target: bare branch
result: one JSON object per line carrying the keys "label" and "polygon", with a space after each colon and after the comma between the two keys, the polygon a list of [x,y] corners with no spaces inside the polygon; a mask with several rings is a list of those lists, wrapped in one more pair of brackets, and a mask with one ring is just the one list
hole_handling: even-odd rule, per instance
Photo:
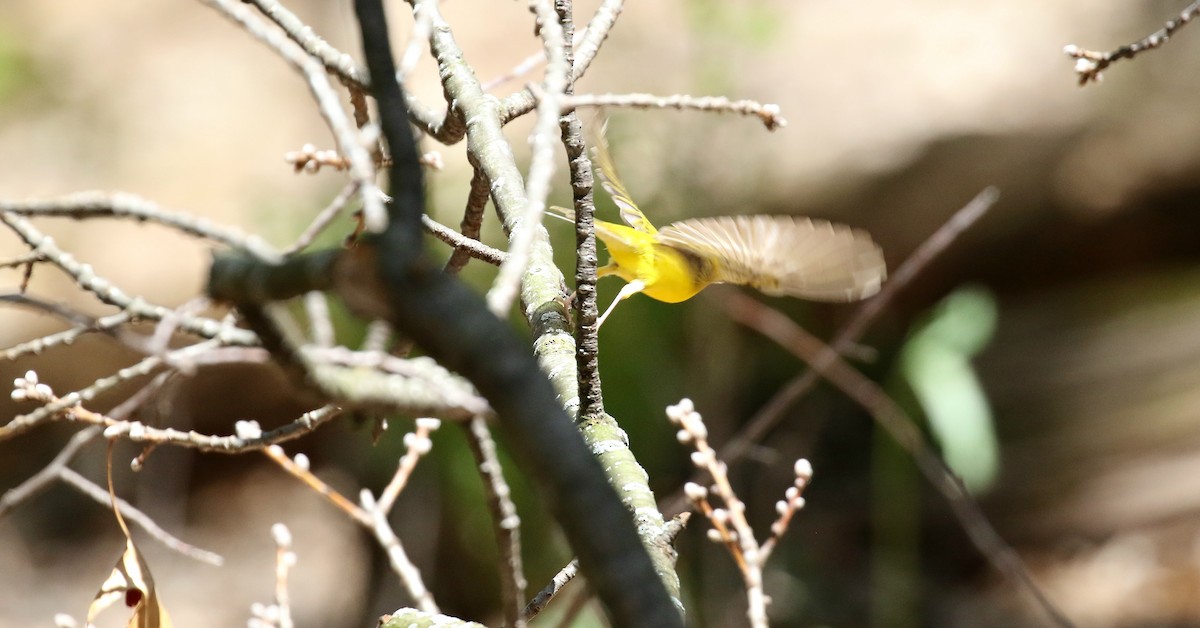
{"label": "bare branch", "polygon": [[[473,172],[467,201],[460,227],[462,239],[468,242],[479,240],[483,218],[484,210],[489,199],[490,188],[488,178],[478,166],[473,164]],[[465,246],[459,246],[454,243],[455,249],[446,263],[444,271],[450,274],[457,274],[464,267],[471,256],[471,250]],[[485,260],[495,265],[503,263],[503,253],[497,250],[500,256]]]}
{"label": "bare branch", "polygon": [[531,620],[539,614],[578,573],[578,559],[571,561],[553,577],[550,583],[533,598],[525,608],[522,614],[526,620]]}
{"label": "bare branch", "polygon": [[520,530],[520,519],[511,497],[511,491],[504,477],[494,440],[487,422],[482,417],[477,417],[468,424],[468,443],[476,460],[477,467],[483,480],[484,489],[500,556],[500,574],[502,597],[502,606],[506,627],[521,628],[525,626],[525,618],[521,612],[527,584],[523,570]]}
{"label": "bare branch", "polygon": [[[447,262],[447,268],[454,268],[450,266],[456,255],[462,259],[473,258],[501,267],[509,257],[509,253],[489,246],[466,234],[457,232],[435,221],[426,214],[422,216],[422,221],[426,230],[442,241],[455,249],[450,261]],[[464,223],[468,220],[464,217]]]}
{"label": "bare branch", "polygon": [[[97,275],[89,265],[80,263],[70,254],[58,248],[53,239],[45,235],[26,219],[12,212],[0,212],[0,220],[10,227],[33,251],[39,254],[71,276],[80,287],[93,294],[103,302],[126,311],[132,318],[153,320],[157,321],[174,314],[172,309],[151,304],[140,298],[133,298],[107,280]],[[209,338],[218,339],[224,344],[250,346],[258,343],[253,333],[207,318],[191,316],[181,316],[179,323],[180,328],[190,333]]]}
{"label": "bare branch", "polygon": [[576,45],[574,56],[572,78],[576,80],[582,77],[586,72],[619,16],[623,8],[624,0],[603,0],[596,10]]}
{"label": "bare branch", "polygon": [[410,561],[399,540],[388,523],[384,511],[376,505],[370,491],[364,489],[360,495],[363,510],[368,514],[370,522],[368,527],[386,552],[393,570],[399,575],[408,592],[417,603],[420,610],[430,613],[440,613],[439,609],[431,594],[425,586],[418,570]]}
{"label": "bare branch", "polygon": [[[432,447],[431,433],[439,428],[441,423],[438,419],[420,418],[415,421],[415,431],[405,434],[403,441],[406,447],[406,452],[400,459],[396,470],[391,481],[380,494],[376,506],[385,513],[390,512],[398,496],[403,489],[421,457],[429,453]],[[472,419],[473,422],[480,419]]]}
{"label": "bare branch", "polygon": [[241,2],[234,0],[200,0],[242,26],[244,30],[269,47],[304,76],[321,114],[338,145],[339,150],[350,163],[350,177],[357,185],[362,204],[365,224],[371,232],[380,232],[386,225],[386,214],[383,206],[381,192],[375,182],[375,170],[372,158],[367,149],[362,140],[355,125],[351,122],[327,78],[324,66],[278,29],[271,28]]}
{"label": "bare branch", "polygon": [[67,195],[62,197],[21,201],[8,201],[0,199],[0,211],[25,216],[64,217],[80,220],[96,217],[128,218],[141,222],[152,222],[172,228],[182,233],[207,239],[256,256],[266,260],[277,259],[280,255],[258,236],[245,234],[235,229],[218,225],[206,219],[164,209],[152,202],[133,194],[120,192],[110,193],[95,191],[86,191]]}
{"label": "bare branch", "polygon": [[11,510],[40,493],[61,477],[61,470],[67,467],[79,451],[101,433],[99,427],[90,427],[75,434],[70,439],[47,466],[28,478],[19,485],[6,491],[0,499],[0,519]]}
{"label": "bare branch", "polygon": [[555,169],[554,150],[556,131],[560,110],[559,102],[567,86],[567,78],[570,71],[564,51],[565,39],[558,17],[549,0],[531,0],[530,5],[536,16],[537,31],[542,38],[548,63],[544,79],[543,94],[537,110],[537,120],[531,135],[532,154],[525,194],[525,205],[519,216],[513,216],[508,257],[501,266],[499,273],[487,297],[488,307],[494,314],[501,315],[511,308],[530,259],[545,207],[545,200],[549,193],[550,179]]}
{"label": "bare branch", "polygon": [[[581,107],[625,107],[647,109],[653,108],[658,109],[693,110],[718,113],[731,113],[758,117],[768,130],[773,131],[786,126],[787,122],[782,116],[778,105],[761,103],[751,100],[733,100],[723,97],[695,97],[686,95],[656,96],[649,94],[635,93],[633,94],[591,94],[568,96],[561,100],[564,111],[575,109]],[[531,86],[535,98],[542,99],[538,86]]]}
{"label": "bare branch", "polygon": [[216,566],[221,566],[225,560],[220,555],[194,546],[179,539],[163,529],[147,515],[134,507],[122,498],[110,496],[108,492],[68,467],[63,466],[58,468],[58,475],[64,482],[88,496],[105,507],[115,505],[125,519],[139,526],[155,539],[167,547],[190,558]]}
{"label": "bare branch", "polygon": [[1122,59],[1132,59],[1141,52],[1158,48],[1167,43],[1172,35],[1190,22],[1200,13],[1200,0],[1195,0],[1181,11],[1177,18],[1167,21],[1164,27],[1137,41],[1107,52],[1088,50],[1072,44],[1064,47],[1064,54],[1076,60],[1074,69],[1079,78],[1079,85],[1086,85],[1090,82],[1101,82],[1102,72],[1111,64]]}
{"label": "bare branch", "polygon": [[[356,65],[351,56],[335,48],[319,36],[305,23],[275,0],[248,0],[286,33],[289,38],[300,46],[310,55],[321,62],[326,69],[354,91],[365,93],[369,91],[370,86],[366,70]],[[454,144],[463,138],[464,127],[452,110],[448,110],[444,118],[438,121],[438,114],[414,97],[405,93],[410,119],[431,137],[444,144]]]}
{"label": "bare branch", "polygon": [[294,255],[310,245],[333,221],[346,207],[350,199],[358,191],[358,184],[353,181],[347,183],[335,198],[323,209],[317,215],[295,242],[283,251],[284,256]]}

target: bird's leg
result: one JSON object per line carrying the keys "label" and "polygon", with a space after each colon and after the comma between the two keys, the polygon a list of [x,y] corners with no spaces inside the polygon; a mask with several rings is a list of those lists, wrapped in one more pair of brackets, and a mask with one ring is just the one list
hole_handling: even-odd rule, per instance
{"label": "bird's leg", "polygon": [[601,327],[603,323],[619,302],[645,289],[646,285],[642,280],[635,280],[626,284],[620,291],[616,297],[607,309],[599,318],[597,322],[597,330]]}

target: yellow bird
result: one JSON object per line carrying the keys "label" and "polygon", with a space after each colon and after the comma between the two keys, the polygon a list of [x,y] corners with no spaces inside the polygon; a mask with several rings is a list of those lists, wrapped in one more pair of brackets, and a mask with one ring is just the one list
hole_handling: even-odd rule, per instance
{"label": "yellow bird", "polygon": [[[887,273],[881,249],[864,231],[825,221],[793,216],[752,215],[686,219],[657,230],[635,204],[619,178],[600,129],[594,150],[600,182],[620,209],[621,218],[628,226],[595,219],[595,235],[605,243],[612,260],[598,270],[598,277],[616,275],[628,282],[597,322],[600,327],[619,302],[639,292],[663,302],[674,303],[690,299],[711,283],[731,283],[751,286],[768,295],[797,297],[819,301],[849,302],[865,298],[878,292]],[[572,220],[574,211],[554,206],[553,209]]]}

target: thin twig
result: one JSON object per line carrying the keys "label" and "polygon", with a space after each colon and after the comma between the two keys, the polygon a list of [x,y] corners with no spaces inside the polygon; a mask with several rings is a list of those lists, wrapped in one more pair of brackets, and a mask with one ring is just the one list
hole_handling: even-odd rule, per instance
{"label": "thin twig", "polygon": [[343,188],[335,198],[323,209],[317,215],[310,224],[292,245],[288,246],[283,252],[284,256],[294,255],[310,245],[319,234],[323,232],[346,207],[349,200],[358,191],[358,182],[350,181]]}
{"label": "thin twig", "polygon": [[615,23],[623,8],[624,0],[603,0],[596,10],[576,44],[574,54],[572,80],[579,80],[586,72]]}
{"label": "thin twig", "polygon": [[0,200],[0,212],[11,212],[22,216],[63,217],[81,220],[97,217],[127,218],[140,222],[152,222],[174,229],[182,233],[210,240],[253,255],[265,260],[278,259],[279,255],[257,235],[249,235],[232,228],[218,225],[208,220],[183,213],[167,210],[148,200],[133,194],[118,192],[85,191],[60,197],[20,201]]}
{"label": "thin twig", "polygon": [[530,140],[532,156],[526,183],[525,205],[513,224],[510,237],[509,253],[487,295],[488,309],[501,316],[511,308],[528,265],[541,222],[555,166],[554,153],[555,133],[560,113],[560,100],[567,85],[567,77],[570,71],[564,51],[565,36],[550,0],[530,0],[530,8],[536,14],[537,30],[542,39],[547,61],[542,97],[537,110],[537,118]]}
{"label": "thin twig", "polygon": [[[588,68],[600,46],[607,37],[623,7],[624,0],[604,0],[593,15],[582,36],[579,49],[576,51],[580,58],[573,63],[571,77],[573,81],[581,78]],[[532,91],[528,88],[513,94],[505,98],[501,105],[504,124],[533,110],[537,103]],[[540,56],[541,60],[545,58],[544,52]]]}
{"label": "thin twig", "polygon": [[[275,0],[248,0],[279,27],[311,56],[321,62],[328,71],[336,76],[354,92],[365,93],[369,91],[369,82],[366,71],[355,64],[351,56],[335,48],[319,36],[305,23]],[[406,92],[406,101],[410,119],[431,137],[444,144],[450,145],[462,139],[464,129],[453,110],[448,110],[441,121],[437,113]]]}
{"label": "thin twig", "polygon": [[292,542],[292,535],[286,526],[282,523],[277,523],[272,526],[272,536],[276,546],[275,595],[275,607],[277,611],[277,620],[275,625],[279,628],[293,628],[294,624],[291,614],[290,598],[287,585],[289,569],[297,562],[296,554],[291,550]]}
{"label": "thin twig", "polygon": [[[579,417],[591,420],[602,416],[604,412],[603,395],[599,366],[598,315],[597,298],[598,262],[594,218],[595,209],[592,165],[587,152],[581,122],[576,112],[572,111],[562,117],[560,123],[562,139],[569,167],[575,216],[576,266],[575,277],[576,345],[576,361],[579,381],[578,390],[580,402]],[[559,6],[558,11],[565,30],[573,29],[574,23],[567,6]],[[565,91],[568,96],[574,92],[574,79],[570,78]],[[572,64],[573,52],[567,49],[567,61]]]}
{"label": "thin twig", "polygon": [[578,559],[573,559],[557,573],[546,587],[537,593],[524,609],[522,615],[527,620],[531,620],[539,614],[578,573]]}
{"label": "thin twig", "polygon": [[[947,500],[954,514],[973,543],[995,568],[1019,585],[1058,626],[1073,626],[1071,622],[1045,594],[1014,550],[1000,537],[963,484],[945,464],[904,411],[876,384],[851,366],[826,345],[779,312],[739,292],[732,292],[721,304],[730,317],[771,339],[798,357],[870,413],[876,421],[911,457],[924,476]],[[830,360],[821,360],[826,355],[835,356]]]}
{"label": "thin twig", "polygon": [[[46,404],[34,411],[14,418],[10,423],[0,428],[0,440],[19,434],[44,422],[62,419],[103,426],[107,438],[122,436],[133,442],[152,444],[172,444],[209,452],[233,454],[258,449],[298,438],[311,432],[342,413],[342,409],[336,406],[328,405],[306,413],[293,422],[266,432],[252,430],[229,436],[211,436],[191,431],[185,432],[169,428],[157,428],[138,421],[126,421],[91,411],[78,404],[123,380],[121,374],[129,369],[123,369],[116,375],[96,381],[91,386],[63,397],[51,396],[45,399]],[[160,365],[165,359],[153,355],[138,364]],[[172,353],[193,348],[188,347]]]}
{"label": "thin twig", "polygon": [[422,11],[414,7],[414,22],[408,43],[400,57],[397,67],[396,80],[402,84],[418,63],[423,49],[427,47],[432,24],[432,18],[427,11]]}
{"label": "thin twig", "polygon": [[154,520],[121,498],[109,495],[107,491],[68,467],[58,467],[58,476],[65,483],[75,488],[104,506],[115,504],[125,519],[139,526],[153,538],[172,550],[196,560],[216,566],[222,566],[224,558],[217,554],[194,546],[176,537],[160,527]]}
{"label": "thin twig", "polygon": [[[764,104],[751,100],[733,100],[723,97],[695,97],[686,95],[657,96],[650,94],[634,93],[632,94],[589,94],[569,96],[560,99],[564,111],[572,110],[580,107],[625,107],[646,109],[653,108],[659,109],[694,110],[719,113],[731,113],[758,117],[768,130],[772,131],[786,126],[787,122],[782,116],[778,104]],[[540,100],[542,96],[536,86],[531,88],[535,97]]]}
{"label": "thin twig", "polygon": [[78,432],[68,441],[49,464],[16,486],[6,491],[0,499],[0,519],[11,510],[40,493],[61,477],[61,469],[66,467],[82,448],[100,434],[100,428],[93,426]]}
{"label": "thin twig", "polygon": [[493,265],[502,266],[509,257],[508,253],[484,244],[476,239],[445,226],[425,214],[421,216],[424,228],[440,240],[453,247],[455,251],[452,256],[461,254],[465,257],[475,258]]}
{"label": "thin twig", "polygon": [[1107,52],[1088,50],[1072,44],[1064,47],[1064,53],[1077,61],[1074,67],[1081,86],[1102,80],[1102,72],[1111,64],[1122,59],[1132,59],[1141,52],[1158,48],[1167,43],[1173,34],[1187,24],[1200,13],[1200,0],[1195,0],[1181,11],[1177,18],[1167,21],[1164,27],[1139,40]]}
{"label": "thin twig", "polygon": [[431,418],[418,418],[415,422],[415,431],[405,434],[403,441],[406,447],[406,452],[400,459],[392,479],[380,494],[377,500],[377,507],[385,513],[389,513],[400,493],[404,488],[421,457],[428,453],[432,447],[431,433],[440,427],[440,420]]}
{"label": "thin twig", "polygon": [[374,524],[368,513],[319,478],[308,468],[307,457],[298,456],[294,459],[288,456],[280,445],[272,445],[262,450],[265,455],[276,463],[283,469],[363,526],[369,528]]}
{"label": "thin twig", "polygon": [[511,498],[511,491],[504,477],[495,442],[487,423],[481,416],[470,420],[468,431],[468,444],[475,458],[477,468],[483,480],[484,491],[492,521],[501,563],[499,571],[501,583],[502,607],[506,628],[521,628],[525,626],[525,618],[521,611],[527,585],[522,559],[519,515]]}
{"label": "thin twig", "polygon": [[689,495],[712,524],[720,542],[724,543],[737,563],[746,588],[748,603],[747,617],[752,628],[766,628],[768,599],[763,589],[763,570],[767,556],[763,554],[745,515],[746,505],[735,493],[729,481],[726,464],[716,457],[716,452],[708,443],[708,431],[690,399],[685,398],[676,405],[667,408],[666,413],[672,423],[680,428],[677,437],[680,442],[689,443],[696,451],[690,456],[693,465],[707,473],[713,481],[713,491],[724,504],[724,508],[711,508],[708,499],[708,490],[694,484],[688,486]]}
{"label": "thin twig", "polygon": [[409,594],[416,602],[420,610],[431,613],[439,613],[440,611],[430,592],[425,586],[418,570],[408,557],[402,545],[387,521],[385,512],[376,505],[370,491],[364,489],[360,494],[362,509],[368,515],[370,522],[369,528],[387,554],[393,570],[399,575]]}
{"label": "thin twig", "polygon": [[[103,302],[123,310],[136,319],[159,321],[173,314],[173,309],[148,303],[144,299],[132,297],[106,279],[99,276],[90,265],[80,263],[74,256],[57,247],[53,239],[40,232],[28,219],[11,212],[0,212],[0,219],[20,237],[32,251],[38,253],[72,277],[79,287],[91,293]],[[178,324],[184,331],[204,337],[215,339],[226,345],[252,346],[258,344],[256,336],[250,331],[204,317],[182,316]]]}
{"label": "thin twig", "polygon": [[162,356],[148,356],[132,366],[121,369],[111,376],[98,379],[88,386],[78,391],[72,392],[62,397],[52,396],[46,399],[47,403],[33,411],[16,417],[0,428],[0,440],[14,437],[43,423],[62,418],[103,425],[107,427],[128,422],[115,420],[83,409],[79,404],[123,383],[146,375],[166,365],[172,356],[191,353],[205,352],[219,346],[217,341],[207,341],[183,348]]}
{"label": "thin twig", "polygon": [[381,232],[386,225],[386,216],[381,193],[375,182],[375,168],[370,154],[361,140],[357,127],[352,123],[328,79],[324,66],[284,33],[267,25],[256,13],[237,0],[200,0],[240,25],[248,33],[273,50],[285,61],[304,76],[310,91],[343,156],[350,162],[349,176],[357,183],[365,225],[370,232]]}
{"label": "thin twig", "polygon": [[[461,236],[468,241],[479,241],[485,207],[490,197],[490,187],[488,179],[482,170],[477,165],[473,165],[473,172],[470,184],[470,188],[460,227]],[[465,246],[461,247],[456,246],[445,266],[443,271],[453,275],[459,273],[471,257],[471,250]],[[488,262],[498,265],[503,262],[503,253],[499,262]]]}
{"label": "thin twig", "polygon": [[[30,267],[34,264],[45,260],[44,256],[36,252],[31,252],[19,256],[10,260],[0,262],[0,268],[12,268],[25,266]],[[0,209],[5,205],[4,201],[0,200]]]}
{"label": "thin twig", "polygon": [[262,451],[291,475],[316,492],[356,522],[369,530],[384,549],[394,570],[409,593],[423,611],[435,613],[439,611],[418,570],[410,561],[402,545],[387,521],[387,512],[379,506],[371,492],[365,489],[360,492],[360,504],[356,504],[328,485],[309,470],[306,457],[299,455],[295,459],[289,458],[280,446],[271,446]]}

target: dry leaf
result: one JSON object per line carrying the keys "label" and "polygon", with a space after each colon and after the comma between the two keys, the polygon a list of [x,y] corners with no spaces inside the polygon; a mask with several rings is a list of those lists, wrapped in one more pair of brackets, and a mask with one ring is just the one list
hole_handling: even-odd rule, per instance
{"label": "dry leaf", "polygon": [[133,614],[127,624],[128,628],[170,628],[172,625],[166,610],[159,601],[150,571],[137,550],[126,524],[117,506],[112,480],[112,442],[110,441],[108,456],[108,487],[116,519],[126,538],[126,548],[107,580],[102,585],[89,608],[86,623],[89,628],[93,626],[95,617],[101,612],[118,601],[123,601],[126,607],[133,608]]}
{"label": "dry leaf", "polygon": [[126,549],[107,580],[104,582],[89,608],[86,623],[91,626],[96,616],[102,611],[118,601],[123,601],[126,607],[133,607],[133,613],[127,625],[131,628],[168,628],[172,625],[165,609],[159,600],[148,567],[142,559],[132,540],[127,538]]}

